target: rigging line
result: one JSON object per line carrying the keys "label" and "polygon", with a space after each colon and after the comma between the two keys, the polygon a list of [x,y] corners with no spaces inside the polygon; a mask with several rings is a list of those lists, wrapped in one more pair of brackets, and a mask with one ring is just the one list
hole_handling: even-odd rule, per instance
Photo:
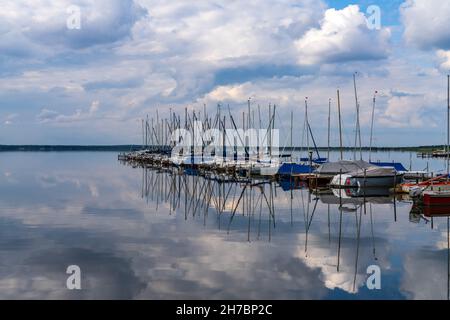
{"label": "rigging line", "polygon": [[320,159],[320,156],[318,148],[315,141],[314,136],[312,132],[311,125],[310,127],[309,123],[308,121],[308,126],[311,136],[314,146],[316,153],[319,159]]}

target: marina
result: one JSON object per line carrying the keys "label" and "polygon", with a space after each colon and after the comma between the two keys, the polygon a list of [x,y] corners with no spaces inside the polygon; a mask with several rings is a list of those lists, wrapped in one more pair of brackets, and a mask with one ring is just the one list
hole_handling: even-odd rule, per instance
{"label": "marina", "polygon": [[[203,106],[203,113],[192,109],[192,116],[185,107],[184,114],[184,127],[180,116],[170,109],[169,118],[161,119],[156,111],[156,123],[153,118],[142,119],[142,150],[118,154],[118,160],[136,167],[168,170],[173,173],[196,175],[218,181],[228,181],[245,182],[250,185],[285,180],[298,185],[300,180],[312,191],[328,192],[332,189],[358,189],[363,196],[372,189],[384,189],[387,194],[407,193],[416,204],[427,206],[444,206],[450,204],[449,196],[450,184],[450,154],[445,151],[446,173],[429,171],[428,162],[426,170],[412,170],[412,154],[410,158],[410,167],[408,171],[400,161],[372,161],[372,150],[374,134],[374,120],[377,91],[373,94],[368,161],[363,161],[363,153],[356,76],[354,72],[353,78],[356,113],[354,137],[353,160],[344,160],[340,95],[340,90],[337,90],[337,106],[339,137],[339,160],[330,161],[331,98],[328,102],[328,141],[327,158],[321,157],[319,149],[315,141],[308,114],[308,96],[304,101],[304,122],[302,132],[302,143],[306,142],[305,152],[309,157],[303,157],[303,146],[299,154],[294,155],[293,148],[294,131],[293,126],[293,112],[291,112],[290,143],[291,154],[285,153],[285,145],[280,147],[279,131],[275,128],[276,112],[276,105],[269,104],[267,121],[264,127],[261,115],[261,106],[257,105],[257,120],[255,116],[255,107],[251,105],[251,98],[247,102],[247,112],[242,112],[242,128],[238,128],[234,117],[228,104],[228,121],[233,127],[226,128],[227,114],[219,103],[213,116],[209,116],[206,105]],[[447,144],[445,150],[450,150],[450,75],[447,75]],[[421,153],[417,153],[417,158],[427,158]]]}
{"label": "marina", "polygon": [[[80,1],[6,0],[0,13],[0,300],[145,300],[145,303],[111,303],[113,313],[131,316],[138,304],[150,314],[173,318],[289,318],[309,308],[303,300],[450,300],[450,61],[449,2],[434,0],[352,1],[346,0],[159,1],[151,0]],[[13,312],[29,309],[11,304]],[[75,313],[88,314],[76,304]],[[324,307],[319,312],[337,309]]]}

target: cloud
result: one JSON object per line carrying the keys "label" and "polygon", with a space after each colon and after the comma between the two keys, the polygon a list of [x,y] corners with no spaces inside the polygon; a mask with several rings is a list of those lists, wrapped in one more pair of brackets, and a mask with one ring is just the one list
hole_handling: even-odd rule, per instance
{"label": "cloud", "polygon": [[[319,135],[322,131],[322,112],[326,112],[328,97],[335,98],[337,86],[341,89],[344,117],[354,117],[351,76],[356,70],[364,77],[359,88],[363,117],[370,119],[366,110],[374,90],[388,92],[392,90],[422,94],[428,92],[439,76],[436,70],[424,65],[432,53],[426,52],[419,56],[416,52],[399,50],[390,43],[390,29],[368,30],[362,9],[355,5],[328,10],[324,1],[303,0],[287,0],[271,3],[261,0],[254,0],[244,3],[236,1],[197,1],[189,3],[181,1],[146,0],[99,2],[63,0],[50,4],[42,0],[28,1],[6,1],[0,16],[0,99],[3,115],[20,111],[21,121],[29,123],[27,136],[15,126],[3,126],[5,143],[26,143],[25,138],[37,143],[78,139],[76,143],[118,143],[138,143],[140,135],[136,119],[153,113],[157,107],[164,118],[169,108],[180,113],[186,105],[214,108],[218,102],[227,100],[233,109],[245,103],[249,96],[256,96],[255,102],[266,106],[270,103],[279,105],[281,124],[288,124],[289,115],[282,110],[301,108],[305,96],[311,97],[311,104],[318,104],[310,116]],[[67,7],[73,4],[80,6],[82,18],[80,31],[66,29]],[[95,100],[102,101],[101,116],[89,116],[88,105]],[[64,135],[51,124],[64,121]],[[443,69],[447,62],[444,53],[440,59]],[[428,83],[419,86],[419,76]],[[380,105],[383,111],[388,105]]]}
{"label": "cloud", "polygon": [[[440,300],[447,299],[447,279],[448,275],[447,270],[448,266],[446,262],[448,258],[448,252],[446,249],[438,250],[423,250],[423,249],[416,252],[410,252],[406,254],[404,258],[403,275],[401,279],[401,288],[406,294],[408,299],[427,300]],[[427,269],[426,273],[422,272]]]}
{"label": "cloud", "polygon": [[438,58],[440,63],[439,65],[440,69],[445,70],[450,70],[450,50],[447,51],[443,50],[438,50],[437,53]]}
{"label": "cloud", "polygon": [[351,5],[341,10],[331,9],[327,10],[321,23],[320,28],[314,28],[310,30],[295,43],[298,51],[298,60],[299,64],[306,65],[321,63],[332,63],[359,60],[377,60],[387,58],[389,53],[389,45],[390,31],[386,28],[379,30],[371,30],[367,27],[366,18],[357,5]]}
{"label": "cloud", "polygon": [[404,28],[404,39],[408,45],[424,50],[431,50],[436,51],[438,65],[441,70],[450,70],[450,37],[448,19],[450,15],[450,2],[446,1],[432,0],[408,0],[400,7],[401,17]]}
{"label": "cloud", "polygon": [[5,125],[9,125],[13,123],[13,120],[17,118],[19,115],[15,113],[13,114],[8,114],[4,119],[4,123]]}
{"label": "cloud", "polygon": [[387,106],[379,121],[382,124],[389,127],[406,128],[417,128],[426,126],[429,127],[435,127],[438,125],[428,116],[430,104],[424,95],[393,95],[388,99]]}
{"label": "cloud", "polygon": [[122,89],[135,88],[141,86],[143,82],[143,78],[133,78],[131,79],[127,79],[116,81],[103,81],[89,82],[83,85],[84,89],[88,91],[94,90],[111,89]]}
{"label": "cloud", "polygon": [[79,109],[76,110],[74,114],[68,115],[61,114],[55,111],[46,108],[42,109],[40,113],[37,116],[37,120],[41,123],[67,123],[91,120],[97,117],[97,113],[100,105],[99,101],[93,101],[90,106],[88,110],[84,112],[83,110]]}
{"label": "cloud", "polygon": [[271,3],[261,0],[255,0],[244,3],[236,1],[198,1],[194,3],[157,1],[140,1],[141,4],[149,9],[150,15],[149,24],[138,24],[136,31],[137,35],[136,42],[126,48],[128,53],[134,49],[143,48],[147,54],[148,47],[137,46],[137,42],[143,40],[150,44],[160,52],[181,54],[191,60],[200,60],[210,63],[220,63],[227,66],[234,65],[243,65],[256,61],[270,61],[275,56],[288,54],[293,49],[292,40],[300,36],[316,23],[323,13],[325,6],[322,1],[306,0],[302,2],[290,0],[275,3]]}
{"label": "cloud", "polygon": [[[7,40],[11,32],[16,33],[34,43],[44,45],[49,45],[58,47],[65,46],[76,49],[94,46],[99,44],[112,43],[131,35],[132,26],[148,12],[131,0],[105,0],[95,1],[79,0],[75,1],[65,0],[50,3],[44,0],[30,1],[8,1],[0,14],[4,32],[1,40]],[[80,7],[81,29],[68,29],[67,22],[71,15],[66,10],[71,6]]]}
{"label": "cloud", "polygon": [[450,49],[450,34],[448,31],[448,18],[450,15],[450,2],[437,0],[407,0],[400,8],[401,17],[404,27],[404,37],[407,43],[421,49],[442,49],[446,50]]}

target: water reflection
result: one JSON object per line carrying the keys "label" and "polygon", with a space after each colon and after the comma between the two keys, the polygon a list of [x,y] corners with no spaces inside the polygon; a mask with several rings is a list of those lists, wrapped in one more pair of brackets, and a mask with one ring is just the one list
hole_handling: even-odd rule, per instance
{"label": "water reflection", "polygon": [[[128,167],[117,163],[113,153],[28,154],[4,154],[5,171],[9,173],[0,183],[0,298],[87,299],[92,298],[159,299],[172,298],[215,299],[219,298],[250,299],[381,299],[448,299],[448,218],[431,212],[411,211],[412,203],[407,199],[393,197],[379,189],[372,193],[355,190],[332,190],[326,193],[312,193],[301,184],[294,181],[279,182],[232,180],[219,176],[200,176],[193,172]],[[65,286],[65,267],[77,263],[82,269],[82,291],[68,291]],[[380,266],[382,273],[382,290],[370,290],[366,288],[367,267],[374,264]]]}

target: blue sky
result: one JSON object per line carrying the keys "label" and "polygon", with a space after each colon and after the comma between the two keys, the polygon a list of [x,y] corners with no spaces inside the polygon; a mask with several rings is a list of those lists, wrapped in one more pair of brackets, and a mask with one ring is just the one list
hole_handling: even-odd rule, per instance
{"label": "blue sky", "polygon": [[[447,19],[450,14],[450,3],[436,0],[344,1],[284,0],[270,3],[262,0],[244,2],[219,0],[197,2],[150,0],[62,0],[55,3],[44,1],[3,1],[0,19],[0,144],[105,144],[140,143],[140,119],[146,115],[166,117],[171,109],[181,113],[185,108],[201,110],[206,103],[210,113],[214,112],[217,104],[229,104],[233,112],[240,115],[246,107],[248,97],[252,97],[252,106],[260,105],[266,119],[269,103],[278,105],[277,125],[284,130],[289,126],[291,109],[294,113],[296,141],[301,141],[304,99],[308,97],[310,107],[310,122],[319,144],[326,144],[328,99],[332,98],[332,144],[337,144],[336,89],[341,91],[346,145],[352,145],[355,119],[352,74],[357,71],[363,138],[363,143],[368,144],[371,104],[374,91],[378,91],[375,119],[375,145],[380,146],[440,144],[445,142],[446,75],[450,68],[450,35]],[[372,5],[380,6],[381,24],[379,29],[367,28],[367,8]],[[67,10],[72,6],[80,9],[80,29],[68,28],[67,22],[73,12]]]}

